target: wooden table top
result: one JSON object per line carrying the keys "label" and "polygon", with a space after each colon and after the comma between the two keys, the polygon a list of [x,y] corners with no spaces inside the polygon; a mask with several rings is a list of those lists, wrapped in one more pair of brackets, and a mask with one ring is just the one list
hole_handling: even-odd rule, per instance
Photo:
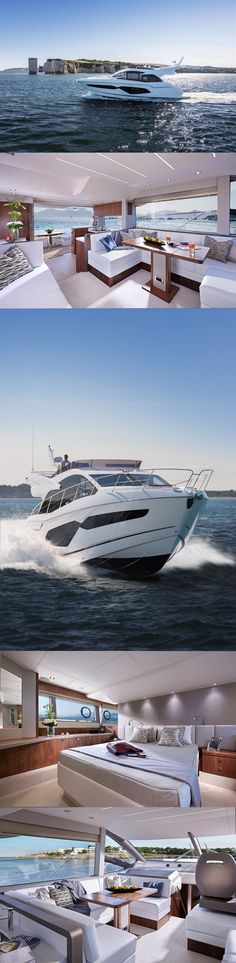
{"label": "wooden table top", "polygon": [[156,889],[152,888],[144,887],[132,893],[114,894],[108,890],[94,892],[90,894],[85,894],[79,898],[85,901],[92,902],[100,905],[113,907],[113,908],[130,903],[134,900],[149,896],[156,896]]}
{"label": "wooden table top", "polygon": [[123,244],[131,247],[135,247],[140,249],[149,251],[152,253],[159,253],[171,257],[176,257],[182,260],[190,261],[194,263],[201,264],[205,261],[210,249],[201,245],[195,247],[197,248],[192,252],[187,249],[180,246],[173,247],[166,244],[159,246],[154,243],[144,241],[144,238],[136,238],[134,239],[123,239]]}

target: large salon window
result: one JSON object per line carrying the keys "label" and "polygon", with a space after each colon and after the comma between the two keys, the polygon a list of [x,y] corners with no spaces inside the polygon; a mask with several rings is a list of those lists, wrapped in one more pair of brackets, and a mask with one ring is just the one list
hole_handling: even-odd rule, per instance
{"label": "large salon window", "polygon": [[50,884],[54,880],[60,880],[83,876],[87,877],[95,874],[95,850],[96,846],[95,833],[88,831],[88,839],[58,838],[55,831],[53,837],[27,836],[16,836],[0,840],[1,885],[5,886],[13,884],[36,883],[44,882]]}
{"label": "large salon window", "polygon": [[104,226],[105,230],[110,231],[117,231],[121,229],[122,227],[122,217],[113,215],[115,216],[109,215],[111,216],[105,216],[104,222]]}
{"label": "large salon window", "polygon": [[65,698],[54,695],[49,695],[45,694],[39,694],[39,720],[42,721],[48,716],[48,705],[51,706],[56,715],[57,721],[64,722],[85,722],[89,723],[97,721],[96,712],[96,707],[85,700],[84,702]]}
{"label": "large salon window", "polygon": [[171,232],[177,230],[183,232],[189,231],[202,234],[207,233],[217,233],[217,223],[218,203],[217,194],[203,194],[203,195],[176,197],[174,196],[165,200],[156,200],[141,204],[136,204],[136,221],[137,227],[150,230],[155,229]]}
{"label": "large salon window", "polygon": [[[188,837],[173,839],[137,840],[130,840],[138,852],[147,859],[155,859],[157,858],[170,860],[171,859],[195,859],[196,857]],[[226,834],[221,836],[208,836],[198,837],[202,849],[223,850],[230,852],[236,857],[236,835],[230,834]]]}
{"label": "large salon window", "polygon": [[236,235],[236,178],[235,180],[231,180],[230,185],[230,234],[235,235]]}
{"label": "large salon window", "polygon": [[134,864],[134,857],[129,854],[122,845],[116,844],[113,839],[106,835],[105,850],[105,873],[113,873],[118,872],[130,867]]}
{"label": "large salon window", "polygon": [[[87,227],[92,226],[93,220],[93,209],[89,207],[54,207],[34,204],[34,225],[35,235],[45,234],[48,229],[52,228],[55,235],[59,234],[68,238],[69,244],[72,228]],[[60,244],[60,239],[57,240]]]}

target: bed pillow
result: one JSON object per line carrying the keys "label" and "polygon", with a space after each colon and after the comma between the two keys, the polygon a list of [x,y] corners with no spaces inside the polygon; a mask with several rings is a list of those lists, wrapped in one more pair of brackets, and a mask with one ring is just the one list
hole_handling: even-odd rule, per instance
{"label": "bed pillow", "polygon": [[229,255],[232,245],[232,240],[219,241],[215,238],[209,236],[205,236],[204,241],[204,246],[211,248],[208,253],[209,258],[225,262],[228,260]]}
{"label": "bed pillow", "polygon": [[179,731],[179,738],[182,745],[192,745],[192,727],[191,725],[185,726],[180,726]]}
{"label": "bed pillow", "polygon": [[180,731],[179,727],[169,726],[163,726],[159,731],[159,735],[158,744],[166,746],[181,746],[184,744],[180,740]]}
{"label": "bed pillow", "polygon": [[0,256],[0,291],[14,281],[29,273],[33,270],[25,255],[17,245],[13,244],[4,254]]}
{"label": "bed pillow", "polygon": [[101,238],[101,243],[105,248],[107,252],[111,251],[115,249],[116,249],[116,243],[112,235],[108,235],[104,238]]}
{"label": "bed pillow", "polygon": [[148,741],[147,734],[147,730],[142,726],[138,727],[137,725],[133,730],[130,740],[131,743],[145,743],[145,745]]}

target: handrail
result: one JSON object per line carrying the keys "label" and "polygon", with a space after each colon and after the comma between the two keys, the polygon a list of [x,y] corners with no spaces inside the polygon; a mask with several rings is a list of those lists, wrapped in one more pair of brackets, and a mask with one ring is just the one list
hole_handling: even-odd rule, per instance
{"label": "handrail", "polygon": [[69,919],[64,923],[59,919],[58,923],[55,923],[52,910],[48,906],[47,902],[43,902],[42,909],[34,906],[32,911],[32,903],[28,909],[25,903],[15,897],[6,897],[1,894],[1,903],[32,920],[37,922],[56,933],[66,938],[67,942],[67,963],[83,963],[83,933],[81,928],[78,923]]}

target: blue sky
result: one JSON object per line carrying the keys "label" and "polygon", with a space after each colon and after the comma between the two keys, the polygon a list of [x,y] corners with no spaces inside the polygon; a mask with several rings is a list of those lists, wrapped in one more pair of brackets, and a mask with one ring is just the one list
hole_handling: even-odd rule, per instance
{"label": "blue sky", "polygon": [[41,0],[41,4],[33,4],[28,0],[22,0],[21,4],[14,0],[9,7],[8,0],[2,0],[1,17],[2,53],[0,50],[0,67],[27,65],[28,56],[37,56],[42,64],[47,57],[91,57],[109,59],[118,58],[149,63],[159,61],[167,63],[184,57],[186,64],[235,65],[235,0],[225,0],[223,5],[212,0],[199,0],[195,4],[187,0],[150,0],[146,8],[141,0],[119,0],[119,4],[111,4],[109,0],[79,0],[68,0],[66,5],[63,0]]}
{"label": "blue sky", "polygon": [[31,435],[33,422],[35,437],[35,467],[39,470],[49,468],[47,448],[49,442],[57,454],[68,452],[70,457],[141,457],[145,467],[214,467],[213,485],[220,488],[236,486],[235,417],[236,393],[235,368],[236,334],[235,311],[172,311],[124,311],[60,311],[2,310],[0,329],[0,409],[4,414],[1,426],[1,450],[0,483],[20,483],[31,468]]}
{"label": "blue sky", "polygon": [[[25,854],[45,852],[52,850],[56,850],[59,848],[81,847],[83,848],[90,844],[85,842],[81,842],[77,839],[73,840],[57,839],[42,839],[35,837],[20,836],[12,839],[0,839],[0,858],[12,856],[12,857]],[[159,844],[162,849],[165,845],[179,846],[183,845],[187,850],[191,847],[187,838],[170,840],[166,839],[158,841],[156,840],[133,841],[138,848],[140,845],[155,846]],[[236,836],[230,835],[226,836],[203,837],[203,842],[210,846],[236,846]],[[107,836],[107,843],[115,847],[117,844]]]}

